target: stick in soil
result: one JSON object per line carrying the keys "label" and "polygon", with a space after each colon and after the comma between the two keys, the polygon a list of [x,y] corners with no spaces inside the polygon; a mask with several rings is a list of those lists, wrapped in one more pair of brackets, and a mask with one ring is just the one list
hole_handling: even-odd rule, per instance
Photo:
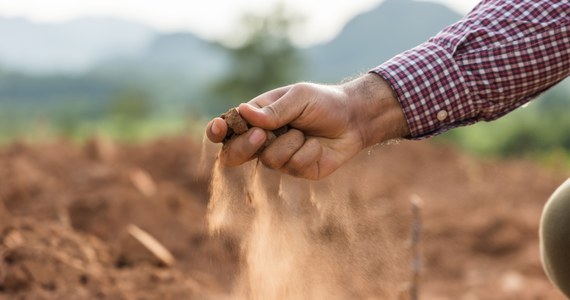
{"label": "stick in soil", "polygon": [[417,195],[413,195],[411,201],[413,223],[412,228],[411,248],[412,256],[412,281],[410,289],[410,300],[418,300],[419,294],[419,290],[420,276],[422,264],[421,259],[421,251],[420,247],[421,239],[422,224],[421,211],[421,207],[423,203],[422,199]]}

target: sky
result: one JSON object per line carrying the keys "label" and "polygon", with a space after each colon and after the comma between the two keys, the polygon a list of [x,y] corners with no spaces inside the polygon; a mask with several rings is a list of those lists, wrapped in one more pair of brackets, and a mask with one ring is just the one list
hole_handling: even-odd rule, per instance
{"label": "sky", "polygon": [[[24,17],[36,22],[63,22],[85,16],[96,16],[115,17],[144,23],[161,31],[190,31],[204,38],[212,40],[219,40],[231,34],[232,28],[238,20],[240,15],[245,12],[257,12],[262,13],[268,10],[280,0],[148,0],[0,0],[0,16],[7,17]],[[287,6],[303,15],[306,19],[305,27],[295,38],[296,43],[302,45],[310,45],[332,39],[342,28],[346,22],[356,15],[377,6],[383,0],[282,0]],[[477,0],[422,0],[443,3],[463,15],[479,1]]]}

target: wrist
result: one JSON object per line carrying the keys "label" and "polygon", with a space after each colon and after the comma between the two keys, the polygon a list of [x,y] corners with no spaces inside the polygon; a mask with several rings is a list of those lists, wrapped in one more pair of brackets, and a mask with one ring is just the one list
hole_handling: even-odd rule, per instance
{"label": "wrist", "polygon": [[363,148],[394,139],[408,137],[410,133],[404,114],[396,95],[387,81],[379,75],[369,73],[342,85],[344,90],[350,101],[349,106],[351,113],[351,124],[354,124],[360,135],[362,140]]}

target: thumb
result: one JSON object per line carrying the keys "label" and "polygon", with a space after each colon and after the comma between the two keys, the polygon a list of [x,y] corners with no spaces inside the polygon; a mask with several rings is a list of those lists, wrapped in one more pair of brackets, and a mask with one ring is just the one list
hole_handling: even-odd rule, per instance
{"label": "thumb", "polygon": [[292,97],[291,93],[286,93],[285,95],[269,105],[260,108],[244,103],[240,104],[239,109],[240,115],[251,125],[269,130],[274,130],[290,123],[294,121],[301,116],[308,103],[303,97]]}

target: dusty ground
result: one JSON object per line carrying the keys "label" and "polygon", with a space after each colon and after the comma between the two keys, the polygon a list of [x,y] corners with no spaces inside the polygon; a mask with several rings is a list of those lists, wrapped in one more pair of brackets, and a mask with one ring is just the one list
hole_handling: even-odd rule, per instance
{"label": "dusty ground", "polygon": [[[64,142],[38,146],[16,144],[0,149],[0,299],[227,299],[238,267],[238,249],[232,241],[208,238],[205,220],[210,174],[199,169],[200,145],[186,138],[170,138],[139,146],[117,146],[99,139],[81,148]],[[378,170],[378,184],[389,178],[394,189],[420,196],[423,200],[423,232],[422,236],[423,266],[420,299],[564,299],[547,281],[540,266],[537,230],[542,205],[557,185],[570,175],[570,170],[544,170],[527,161],[483,162],[445,147],[415,142],[374,149],[383,153],[374,164]],[[126,228],[133,223],[153,236],[172,253],[176,261],[170,268],[129,238]]]}

